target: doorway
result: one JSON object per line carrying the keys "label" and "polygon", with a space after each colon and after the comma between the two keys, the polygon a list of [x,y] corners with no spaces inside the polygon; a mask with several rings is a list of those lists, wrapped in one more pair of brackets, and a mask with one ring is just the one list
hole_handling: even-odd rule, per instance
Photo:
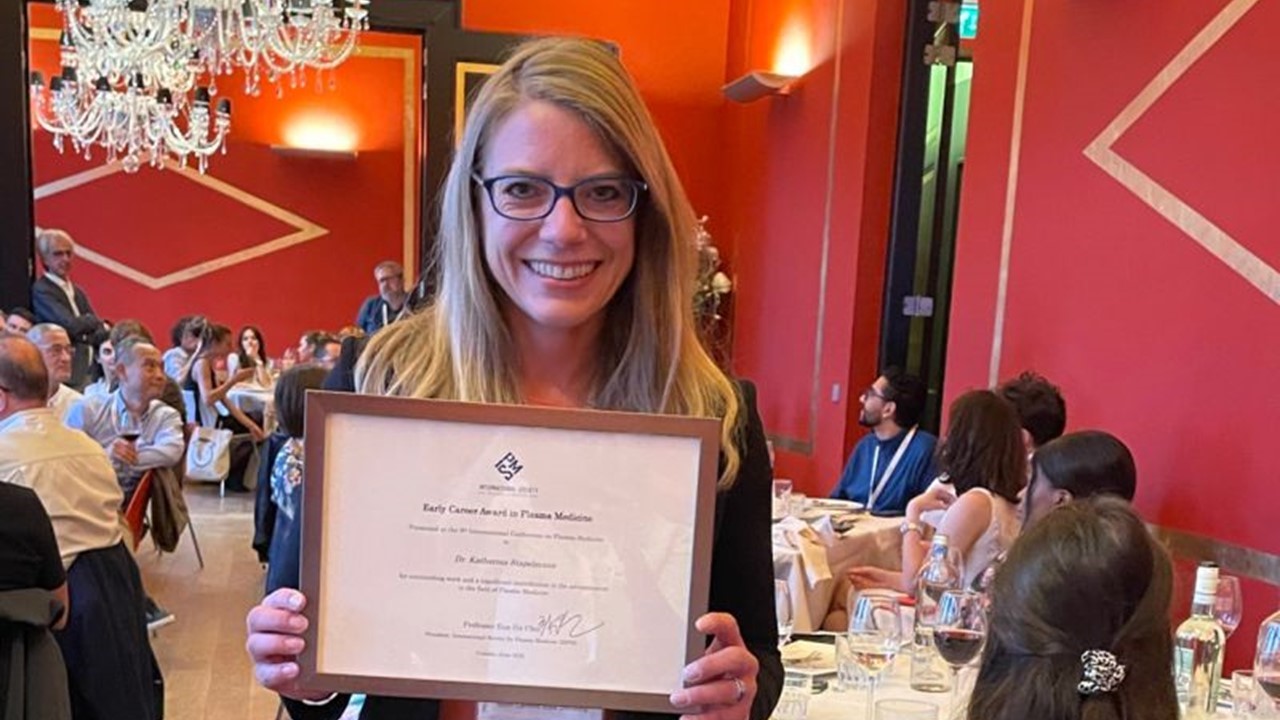
{"label": "doorway", "polygon": [[[887,264],[880,351],[881,367],[898,366],[923,378],[929,393],[920,426],[931,432],[938,432],[943,412],[942,400],[959,200],[963,178],[974,62],[960,35],[976,32],[976,5],[964,4],[965,12],[950,19],[932,19],[921,8],[909,22],[892,221]],[[934,60],[929,65],[923,61],[926,54]]]}

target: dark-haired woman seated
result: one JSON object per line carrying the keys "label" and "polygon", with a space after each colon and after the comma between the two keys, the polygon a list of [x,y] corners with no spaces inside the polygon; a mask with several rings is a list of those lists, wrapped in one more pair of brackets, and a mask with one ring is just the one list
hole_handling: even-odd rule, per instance
{"label": "dark-haired woman seated", "polygon": [[966,716],[973,720],[1110,720],[1175,720],[1178,716],[1172,674],[1172,645],[1169,618],[1172,575],[1171,562],[1124,500],[1112,497],[1100,497],[1069,503],[1048,513],[1020,537],[996,575],[992,589],[988,639]]}

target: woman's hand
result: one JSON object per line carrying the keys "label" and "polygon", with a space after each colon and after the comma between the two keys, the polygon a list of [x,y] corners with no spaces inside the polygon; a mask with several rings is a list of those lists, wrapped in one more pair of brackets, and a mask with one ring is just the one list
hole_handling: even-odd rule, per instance
{"label": "woman's hand", "polygon": [[715,637],[702,657],[686,666],[683,672],[685,687],[669,696],[673,707],[682,712],[682,720],[742,720],[748,716],[757,691],[756,679],[759,667],[758,661],[747,649],[741,635],[736,618],[726,613],[709,613],[699,618],[695,624],[697,630]]}
{"label": "woman's hand", "polygon": [[910,500],[907,506],[905,514],[907,522],[919,523],[922,513],[936,510],[944,510],[950,507],[955,501],[956,497],[949,487],[936,485]]}
{"label": "woman's hand", "polygon": [[847,570],[847,577],[855,590],[859,590],[879,588],[887,588],[903,591],[903,576],[901,572],[868,566],[860,566]]}
{"label": "woman's hand", "polygon": [[255,678],[264,687],[286,697],[302,700],[322,700],[330,694],[325,692],[309,693],[298,689],[295,684],[300,671],[295,657],[305,649],[305,642],[300,634],[306,630],[309,621],[300,613],[306,603],[306,597],[295,589],[282,588],[265,597],[260,604],[251,609],[246,619],[248,635],[246,648],[253,662]]}
{"label": "woman's hand", "polygon": [[253,367],[245,367],[237,370],[231,377],[231,384],[237,384],[242,383],[254,378],[256,372]]}

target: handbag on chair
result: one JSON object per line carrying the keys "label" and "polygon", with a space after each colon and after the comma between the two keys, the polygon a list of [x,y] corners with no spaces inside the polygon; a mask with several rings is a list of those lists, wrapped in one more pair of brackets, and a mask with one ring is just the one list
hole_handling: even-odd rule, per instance
{"label": "handbag on chair", "polygon": [[203,427],[196,427],[191,435],[186,454],[186,477],[195,481],[221,482],[228,476],[230,469],[230,447],[232,436],[231,430]]}

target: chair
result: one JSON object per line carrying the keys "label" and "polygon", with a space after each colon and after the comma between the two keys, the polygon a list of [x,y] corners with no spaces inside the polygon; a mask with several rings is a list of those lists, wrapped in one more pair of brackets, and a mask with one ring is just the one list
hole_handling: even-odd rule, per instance
{"label": "chair", "polygon": [[[189,446],[191,437],[194,431],[195,423],[187,423],[183,425],[184,444],[184,448],[182,456],[177,466],[180,483],[185,484],[185,474],[186,450]],[[204,569],[205,566],[194,526],[194,519],[188,515],[188,529],[191,536],[200,569]]]}
{"label": "chair", "polygon": [[130,532],[131,549],[136,550],[147,530],[147,511],[149,506],[154,478],[154,471],[148,470],[141,477],[129,502],[124,511],[124,521]]}

